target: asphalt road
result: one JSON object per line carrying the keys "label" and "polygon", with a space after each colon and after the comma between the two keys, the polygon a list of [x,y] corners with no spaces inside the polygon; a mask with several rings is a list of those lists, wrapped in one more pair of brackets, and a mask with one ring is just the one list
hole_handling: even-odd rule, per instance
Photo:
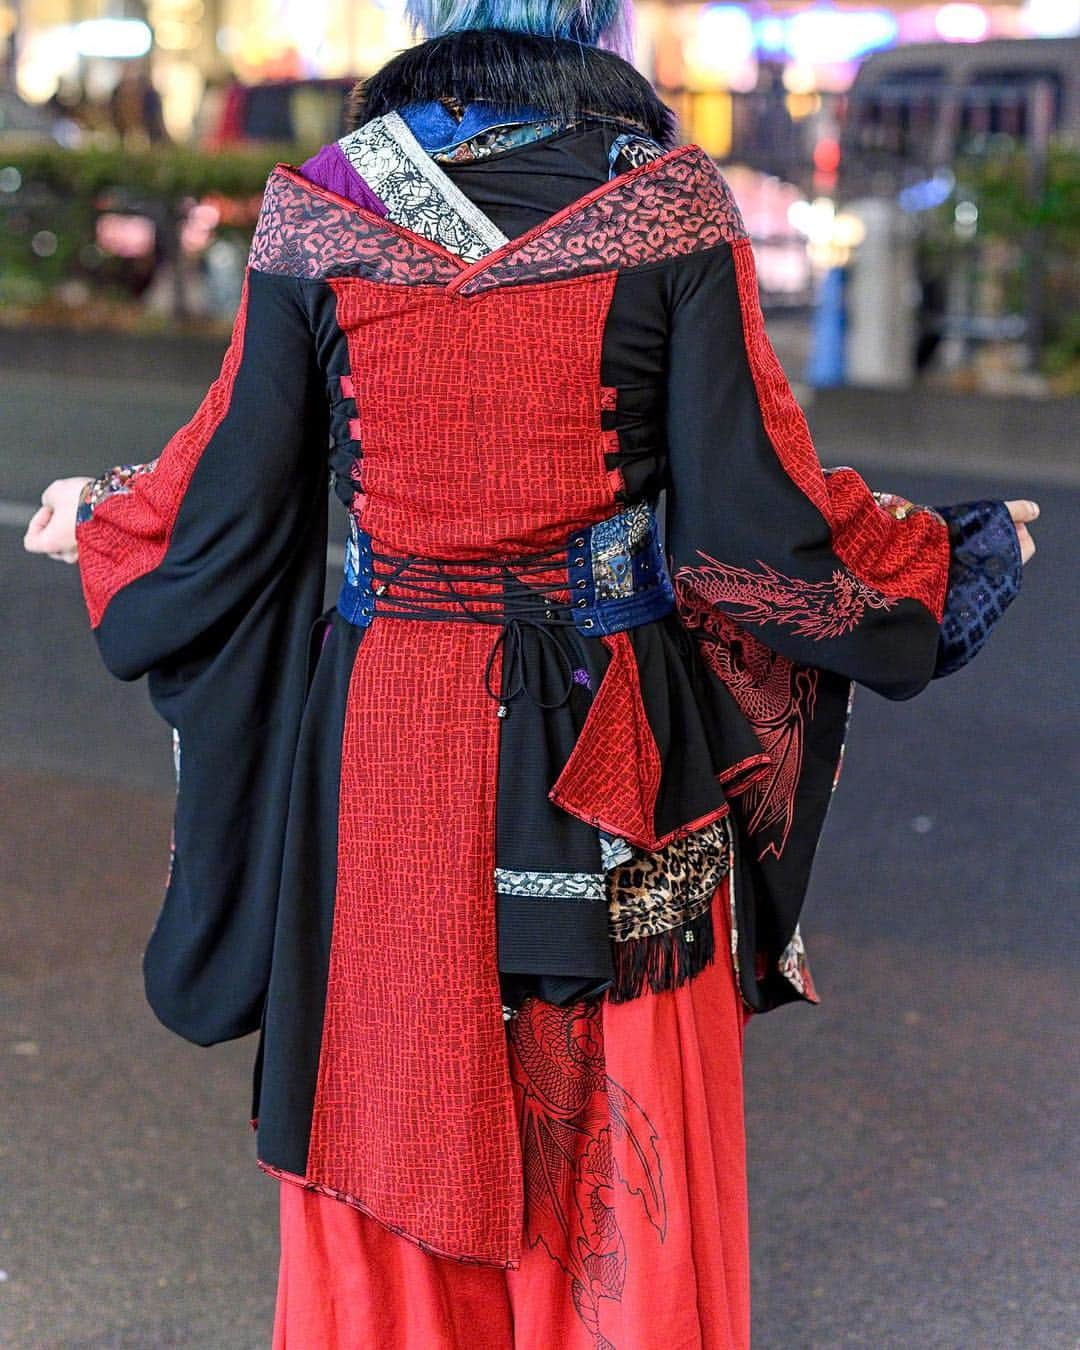
{"label": "asphalt road", "polygon": [[[1005,622],[972,666],[902,704],[859,689],[842,776],[816,866],[803,927],[822,1005],[794,1005],[752,1022],[746,1036],[755,1350],[1074,1350],[1080,1343],[1076,961],[1078,642],[1075,464],[1054,483],[1059,446],[1017,446],[1017,477],[986,479],[970,461],[904,471],[874,461],[872,429],[861,428],[858,446],[818,447],[824,461],[854,463],[874,484],[931,503],[1032,493],[1041,501],[1037,554]],[[115,683],[98,664],[73,569],[22,553],[17,508],[0,506],[0,610],[5,636],[0,678],[0,908],[0,1346],[7,1350],[169,1347],[245,1350],[268,1346],[276,1271],[276,1184],[257,1170],[247,1118],[253,1039],[204,1051],[158,1026],[142,997],[139,958],[158,906],[167,858],[172,771],[168,735],[140,689]],[[151,457],[190,412],[200,392],[63,379],[0,377],[0,499],[32,502],[50,477]],[[1037,493],[1023,475],[1024,457],[1041,464]]]}

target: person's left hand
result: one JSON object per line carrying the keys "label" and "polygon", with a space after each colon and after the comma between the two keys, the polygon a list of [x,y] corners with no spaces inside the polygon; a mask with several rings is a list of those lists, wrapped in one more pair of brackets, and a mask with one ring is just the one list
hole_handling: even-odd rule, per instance
{"label": "person's left hand", "polygon": [[27,551],[46,555],[63,562],[74,563],[78,560],[75,526],[80,495],[83,488],[91,479],[87,477],[72,477],[53,481],[42,494],[42,505],[29,522],[23,542]]}

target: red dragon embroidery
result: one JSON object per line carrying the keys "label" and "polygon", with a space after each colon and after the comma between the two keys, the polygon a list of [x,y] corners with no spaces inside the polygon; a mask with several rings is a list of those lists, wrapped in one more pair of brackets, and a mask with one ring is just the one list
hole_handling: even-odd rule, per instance
{"label": "red dragon embroidery", "polygon": [[[710,568],[681,568],[673,578],[679,612],[688,629],[695,633],[707,664],[729,689],[772,761],[772,771],[751,784],[740,797],[748,832],[763,841],[758,860],[771,853],[779,859],[784,849],[794,820],[796,795],[802,771],[807,721],[813,716],[819,675],[817,668],[797,664],[771,650],[714,605],[719,601],[739,604],[755,622],[781,614],[791,622],[836,629],[842,621],[852,627],[867,602],[879,607],[892,603],[846,573],[837,573],[831,583],[802,583],[766,567],[764,580],[748,570],[726,566],[709,559]],[[809,589],[821,608],[798,601],[803,589]]]}
{"label": "red dragon embroidery", "polygon": [[738,608],[740,621],[758,624],[770,622],[789,625],[800,635],[819,640],[838,638],[855,628],[861,620],[866,609],[887,609],[899,602],[884,595],[844,568],[836,568],[829,580],[815,582],[788,576],[758,559],[759,572],[720,562],[699,550],[707,566],[680,568],[673,579],[685,591],[693,591],[704,604]]}
{"label": "red dragon embroidery", "polygon": [[642,1107],[605,1072],[601,1003],[586,1002],[563,1008],[530,997],[509,1024],[510,1065],[520,1120],[526,1197],[526,1239],[531,1249],[541,1245],[569,1276],[574,1307],[599,1350],[617,1350],[600,1330],[600,1299],[621,1300],[629,1260],[613,1197],[618,1183],[640,1199],[646,1217],[663,1242],[667,1217],[656,1131]]}

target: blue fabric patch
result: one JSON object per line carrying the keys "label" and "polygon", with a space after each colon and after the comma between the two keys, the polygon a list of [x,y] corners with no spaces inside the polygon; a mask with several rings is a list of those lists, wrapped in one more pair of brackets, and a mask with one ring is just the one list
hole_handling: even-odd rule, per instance
{"label": "blue fabric patch", "polygon": [[1020,589],[1023,566],[1016,529],[1003,500],[983,500],[934,508],[948,524],[951,549],[951,560],[934,679],[951,673],[966,665],[982,647]]}
{"label": "blue fabric patch", "polygon": [[568,552],[568,571],[575,623],[578,630],[595,637],[661,618],[675,608],[674,592],[663,555],[656,516],[649,502],[641,502],[571,536]]}
{"label": "blue fabric patch", "polygon": [[365,628],[371,624],[374,614],[374,597],[372,589],[371,535],[359,529],[354,516],[350,515],[350,536],[345,549],[345,566],[343,583],[338,597],[337,608],[342,617],[355,626]]}
{"label": "blue fabric patch", "polygon": [[499,105],[483,101],[475,101],[467,103],[460,123],[437,99],[428,102],[418,101],[404,105],[397,110],[425,151],[432,153],[446,149],[477,134],[491,126],[542,120],[550,116],[545,110],[524,105]]}

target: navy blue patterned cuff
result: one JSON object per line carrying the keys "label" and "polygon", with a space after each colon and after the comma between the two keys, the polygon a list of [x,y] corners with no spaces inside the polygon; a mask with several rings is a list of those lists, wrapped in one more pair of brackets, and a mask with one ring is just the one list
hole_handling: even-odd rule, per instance
{"label": "navy blue patterned cuff", "polygon": [[992,629],[1019,592],[1023,568],[1017,531],[1004,500],[995,499],[933,507],[948,524],[951,552],[949,575],[936,664],[932,679],[952,673],[968,663],[985,643]]}

